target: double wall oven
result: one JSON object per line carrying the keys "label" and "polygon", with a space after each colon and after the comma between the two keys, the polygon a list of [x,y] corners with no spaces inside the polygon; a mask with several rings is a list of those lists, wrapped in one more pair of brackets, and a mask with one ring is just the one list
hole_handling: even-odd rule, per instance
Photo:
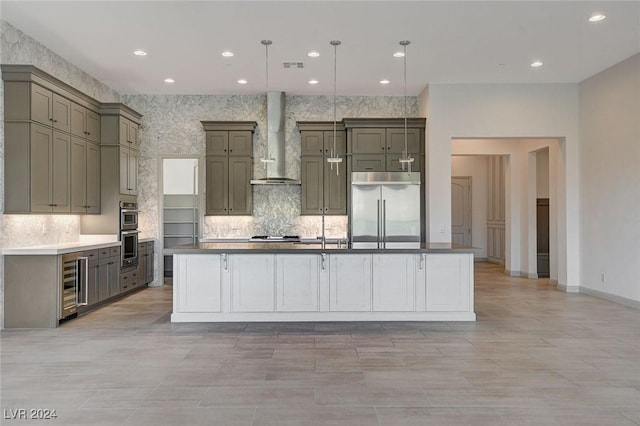
{"label": "double wall oven", "polygon": [[120,204],[120,239],[122,244],[121,251],[121,267],[125,267],[137,265],[138,261],[138,236],[139,232],[138,227],[138,207],[136,202],[126,202],[122,201]]}

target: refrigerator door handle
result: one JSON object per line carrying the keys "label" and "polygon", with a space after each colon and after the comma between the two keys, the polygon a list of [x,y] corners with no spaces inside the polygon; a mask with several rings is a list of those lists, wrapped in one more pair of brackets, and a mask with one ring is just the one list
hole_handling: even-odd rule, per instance
{"label": "refrigerator door handle", "polygon": [[377,246],[378,250],[380,248],[380,244],[381,226],[380,215],[381,217],[381,210],[380,201],[378,198],[377,203],[377,234],[376,238]]}
{"label": "refrigerator door handle", "polygon": [[382,219],[382,248],[386,248],[386,200],[383,200]]}

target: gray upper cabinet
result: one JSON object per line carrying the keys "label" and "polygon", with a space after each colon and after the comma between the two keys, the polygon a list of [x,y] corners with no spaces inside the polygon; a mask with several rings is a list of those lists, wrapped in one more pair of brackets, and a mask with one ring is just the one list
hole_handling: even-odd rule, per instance
{"label": "gray upper cabinet", "polygon": [[381,129],[375,128],[371,129],[367,128],[357,128],[352,131],[353,140],[352,138],[352,148],[351,152],[354,154],[358,154],[362,153],[367,154],[385,154],[387,149],[386,144],[386,133],[385,129]]}
{"label": "gray upper cabinet", "polygon": [[301,135],[301,215],[316,215],[324,213],[330,215],[343,215],[347,213],[347,178],[346,140],[344,126],[341,122],[336,125],[336,135],[335,152],[343,160],[339,165],[328,163],[327,158],[334,152],[334,139],[333,122],[297,122]]}
{"label": "gray upper cabinet", "polygon": [[25,65],[2,65],[2,77],[4,81],[5,131],[5,213],[100,213],[100,202],[95,202],[100,190],[100,167],[95,167],[95,161],[99,161],[99,149],[93,144],[90,156],[87,141],[99,142],[100,103],[33,66]]}
{"label": "gray upper cabinet", "polygon": [[128,195],[137,195],[138,189],[137,185],[138,163],[138,153],[136,150],[125,148],[120,148],[120,165],[119,169],[120,173],[120,193]]}
{"label": "gray upper cabinet", "polygon": [[206,154],[206,215],[250,215],[252,211],[252,189],[250,184],[253,174],[253,133],[257,123],[245,121],[201,121],[205,132]]}

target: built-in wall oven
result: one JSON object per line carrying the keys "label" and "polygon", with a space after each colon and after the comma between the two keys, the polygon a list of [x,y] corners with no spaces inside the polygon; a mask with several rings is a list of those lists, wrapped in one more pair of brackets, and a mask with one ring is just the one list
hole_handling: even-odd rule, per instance
{"label": "built-in wall oven", "polygon": [[137,265],[138,261],[138,213],[137,203],[133,202],[120,202],[120,238],[122,246],[121,249],[121,268]]}
{"label": "built-in wall oven", "polygon": [[62,266],[60,310],[59,318],[63,320],[75,315],[79,306],[84,306],[88,304],[88,276],[89,272],[88,259],[82,252],[76,252],[62,256]]}

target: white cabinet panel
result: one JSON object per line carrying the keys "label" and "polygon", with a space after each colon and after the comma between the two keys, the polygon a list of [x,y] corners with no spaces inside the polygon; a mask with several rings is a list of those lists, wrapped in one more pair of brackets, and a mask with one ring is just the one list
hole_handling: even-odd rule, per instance
{"label": "white cabinet panel", "polygon": [[277,255],[276,259],[277,271],[276,289],[277,299],[277,312],[286,312],[318,311],[318,296],[320,280],[320,268],[321,256],[317,254],[293,254],[289,255]]}
{"label": "white cabinet panel", "polygon": [[373,254],[373,311],[415,311],[416,272],[418,256],[409,254]]}
{"label": "white cabinet panel", "polygon": [[371,311],[371,254],[343,254],[329,255],[330,263],[330,311]]}
{"label": "white cabinet panel", "polygon": [[470,306],[472,298],[472,255],[468,254],[427,254],[426,279],[426,305],[427,311],[470,311]]}
{"label": "white cabinet panel", "polygon": [[271,254],[254,254],[250,255],[230,255],[228,256],[231,287],[232,307],[233,312],[273,312],[275,307],[275,255]]}
{"label": "white cabinet panel", "polygon": [[175,273],[178,279],[179,287],[177,304],[179,312],[221,312],[221,261],[219,255],[208,255],[185,255],[175,256],[177,265]]}

